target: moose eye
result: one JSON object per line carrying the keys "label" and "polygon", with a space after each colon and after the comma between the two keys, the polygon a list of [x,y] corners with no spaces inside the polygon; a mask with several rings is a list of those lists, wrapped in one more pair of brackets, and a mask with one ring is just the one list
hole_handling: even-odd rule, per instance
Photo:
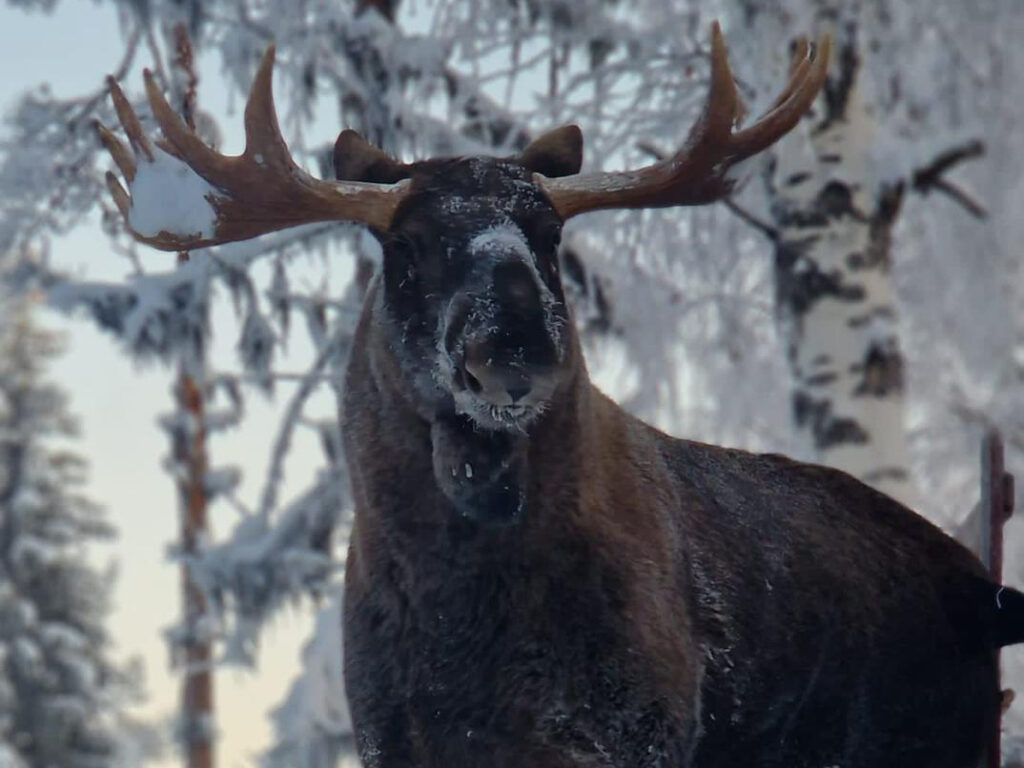
{"label": "moose eye", "polygon": [[561,227],[554,225],[547,225],[540,228],[537,235],[538,253],[547,256],[553,255],[557,249],[561,241]]}
{"label": "moose eye", "polygon": [[392,241],[390,249],[393,255],[399,257],[402,261],[414,262],[418,259],[419,249],[418,245],[413,238],[403,235],[395,237]]}

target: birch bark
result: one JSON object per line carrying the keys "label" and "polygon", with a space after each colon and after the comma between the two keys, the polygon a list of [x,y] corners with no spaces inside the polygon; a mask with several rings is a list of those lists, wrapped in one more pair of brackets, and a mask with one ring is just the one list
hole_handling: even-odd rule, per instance
{"label": "birch bark", "polygon": [[793,381],[792,407],[795,424],[813,460],[841,468],[909,505],[914,503],[904,425],[904,362],[900,347],[892,278],[892,232],[900,211],[904,184],[870,185],[868,162],[877,123],[859,85],[860,63],[855,32],[850,32],[841,40],[820,110],[813,119],[808,145],[785,141],[765,175],[775,233],[775,265],[777,311]]}

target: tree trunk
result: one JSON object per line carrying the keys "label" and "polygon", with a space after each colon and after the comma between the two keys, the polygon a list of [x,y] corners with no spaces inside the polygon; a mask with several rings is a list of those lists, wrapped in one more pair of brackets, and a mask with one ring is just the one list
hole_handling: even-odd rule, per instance
{"label": "tree trunk", "polygon": [[207,464],[202,390],[182,367],[175,391],[178,411],[188,428],[179,428],[175,435],[174,455],[176,466],[179,470],[178,488],[181,512],[181,534],[182,554],[186,559],[182,567],[182,589],[184,638],[182,642],[184,673],[182,692],[182,738],[187,768],[214,768],[213,654],[208,628],[203,625],[207,615],[206,598],[190,574],[188,556],[194,554],[207,533],[207,505],[205,482]]}
{"label": "tree trunk", "polygon": [[891,270],[892,231],[902,204],[903,183],[869,187],[867,160],[875,122],[857,84],[860,69],[855,30],[850,28],[839,46],[822,102],[824,111],[810,131],[810,153],[797,142],[784,143],[766,177],[775,231],[775,265],[778,315],[793,379],[792,407],[796,428],[806,439],[808,453],[814,460],[840,468],[904,502],[913,504],[904,421],[904,365],[899,343]]}
{"label": "tree trunk", "polygon": [[[201,378],[197,383],[186,360],[181,361],[175,393],[179,427],[174,434],[173,454],[176,466],[181,519],[183,642],[184,678],[182,688],[182,738],[187,768],[214,768],[215,760],[214,745],[215,735],[213,651],[206,597],[191,575],[189,561],[208,537],[206,477],[208,466],[205,414],[205,347],[195,350],[196,368]],[[189,128],[195,132],[196,87],[197,83],[192,45],[186,28],[178,24],[172,31],[176,52],[175,67],[185,77],[180,109]],[[179,252],[178,266],[190,261],[188,252]]]}

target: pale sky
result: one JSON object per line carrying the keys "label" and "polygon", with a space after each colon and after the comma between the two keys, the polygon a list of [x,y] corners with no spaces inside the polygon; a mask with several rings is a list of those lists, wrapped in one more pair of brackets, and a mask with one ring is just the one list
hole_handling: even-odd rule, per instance
{"label": "pale sky", "polygon": [[[113,340],[94,330],[87,319],[67,320],[47,312],[44,322],[67,333],[68,351],[49,372],[65,389],[84,432],[77,449],[91,464],[89,495],[106,507],[111,522],[119,529],[119,544],[100,555],[115,558],[119,568],[115,612],[108,624],[120,657],[139,657],[144,661],[148,699],[138,712],[151,722],[172,717],[177,707],[178,681],[169,668],[168,653],[161,631],[175,621],[179,608],[179,573],[164,554],[175,538],[178,524],[174,488],[160,466],[169,449],[165,435],[154,425],[157,415],[170,409],[173,375],[162,367],[133,365],[119,350]],[[113,7],[79,1],[61,3],[53,15],[20,12],[0,3],[0,109],[5,110],[19,93],[47,81],[56,95],[71,96],[95,90],[120,59],[123,48]],[[221,737],[217,764],[223,768],[253,766],[255,755],[270,743],[273,731],[264,714],[282,699],[296,671],[300,650],[311,626],[311,608],[287,609],[263,635],[258,671],[221,670],[217,675],[215,696]],[[274,414],[286,400],[288,388],[279,388],[275,401],[249,396],[245,428],[217,439],[210,446],[214,464],[241,464],[245,475],[241,496],[254,500],[267,460],[266,449],[276,430]],[[127,262],[112,253],[94,222],[51,244],[55,264],[91,279],[119,280],[129,271]],[[293,456],[287,466],[284,499],[305,486],[323,462],[313,438],[298,432]],[[238,329],[224,301],[215,321],[214,360],[235,370],[239,368],[232,349]],[[203,60],[200,67],[202,106],[215,114],[222,113],[227,100],[215,60]],[[214,510],[215,535],[225,532],[238,515],[222,504]],[[149,269],[169,269],[169,255],[148,251],[142,254]],[[222,122],[229,144],[241,118],[236,114]],[[301,359],[302,344],[294,344],[293,355]]]}

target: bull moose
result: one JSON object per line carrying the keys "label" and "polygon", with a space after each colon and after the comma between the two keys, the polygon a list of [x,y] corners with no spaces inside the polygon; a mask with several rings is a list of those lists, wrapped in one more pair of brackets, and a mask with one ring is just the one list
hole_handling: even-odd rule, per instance
{"label": "bull moose", "polygon": [[[730,167],[772,145],[796,124],[824,83],[830,42],[799,46],[788,83],[766,113],[749,127],[736,129],[740,107],[718,25],[712,29],[710,94],[701,116],[678,153],[636,171],[580,174],[582,138],[575,125],[555,129],[512,157],[455,157],[403,164],[346,130],[335,143],[336,182],[316,179],[295,165],[280,134],[271,95],[273,48],[262,61],[245,110],[246,150],[231,158],[206,147],[171,108],[148,72],[145,86],[164,140],[150,142],[115,82],[110,90],[131,149],[100,125],[99,133],[132,190],[108,174],[112,196],[138,240],[173,251],[239,240],[309,221],[346,220],[367,224],[382,245],[384,263],[368,289],[347,371],[343,423],[355,508],[345,585],[346,684],[362,761],[371,768],[977,768],[1000,707],[996,649],[1024,640],[1024,595],[994,583],[968,550],[902,505],[838,470],[670,437],[624,412],[591,384],[560,278],[557,251],[564,221],[593,209],[704,205],[731,192]],[[152,229],[138,210],[137,172],[160,158],[188,166],[204,181],[210,226]]]}

